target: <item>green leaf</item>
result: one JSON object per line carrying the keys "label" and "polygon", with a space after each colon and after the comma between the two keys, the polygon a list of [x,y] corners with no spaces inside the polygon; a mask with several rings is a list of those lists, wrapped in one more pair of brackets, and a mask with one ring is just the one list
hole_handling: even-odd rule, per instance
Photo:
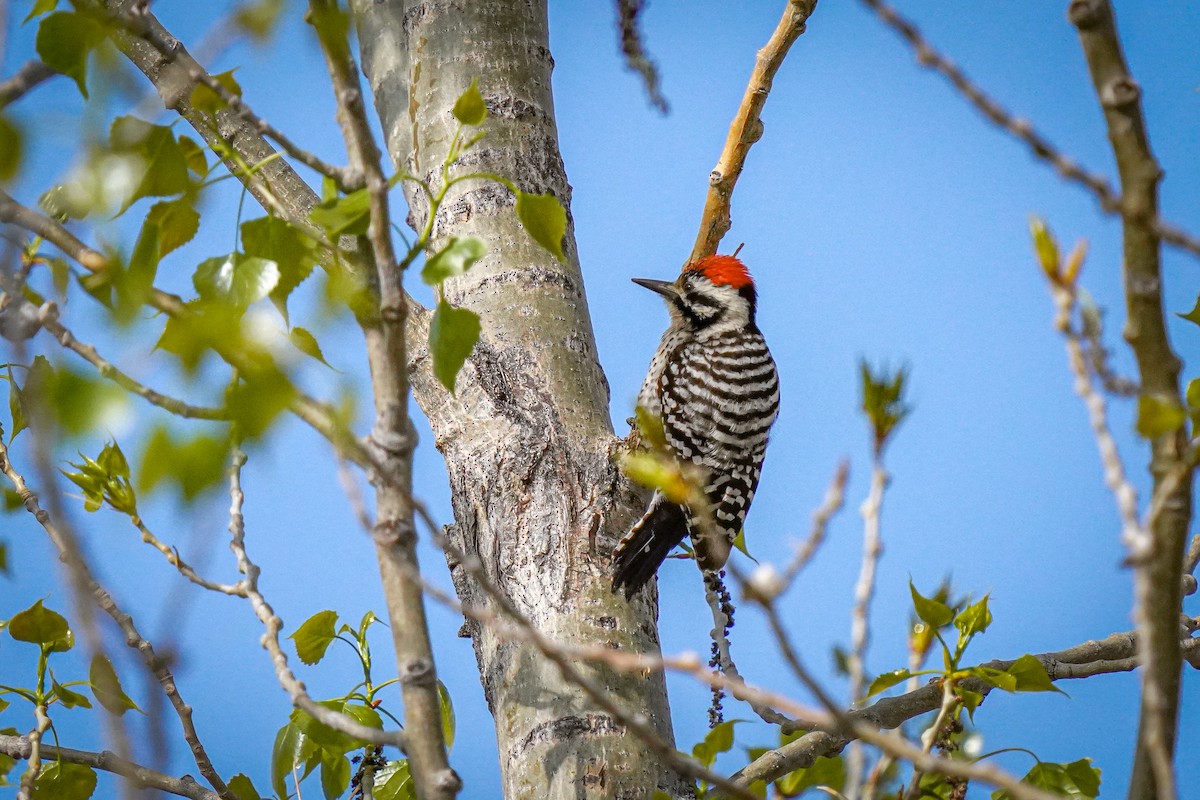
{"label": "green leaf", "polygon": [[324,656],[328,647],[336,635],[335,630],[338,614],[331,610],[323,610],[311,616],[292,634],[288,637],[294,641],[297,653],[302,662],[311,666],[319,662]]}
{"label": "green leaf", "polygon": [[1136,427],[1138,434],[1147,439],[1153,439],[1177,430],[1187,419],[1187,414],[1173,397],[1159,395],[1141,394],[1138,398],[1138,409]]}
{"label": "green leaf", "polygon": [[161,255],[160,228],[147,217],[142,227],[129,261],[128,268],[114,278],[114,286],[118,302],[117,315],[119,321],[128,322],[132,320],[149,297],[156,275]]}
{"label": "green leaf", "polygon": [[[1022,782],[1070,798],[1095,798],[1099,796],[1101,777],[1101,771],[1091,766],[1091,758],[1084,758],[1070,763],[1039,762],[1023,777]],[[1002,789],[992,792],[992,800],[1011,800],[1012,795]]]}
{"label": "green leaf", "polygon": [[1016,692],[1017,679],[1008,672],[981,665],[963,670],[966,674],[976,677],[993,686],[1008,692]]}
{"label": "green leaf", "polygon": [[433,362],[434,373],[441,383],[453,394],[455,389],[456,377],[480,338],[481,324],[478,315],[469,309],[455,308],[443,299],[438,305],[429,330],[429,344]]}
{"label": "green leaf", "polygon": [[1189,414],[1192,424],[1191,438],[1196,438],[1200,433],[1200,378],[1190,380],[1186,388],[1185,399],[1189,407]]}
{"label": "green leaf", "polygon": [[450,695],[444,684],[439,679],[438,686],[440,711],[445,745],[448,751],[453,746],[456,732],[456,720]]}
{"label": "green leaf", "polygon": [[105,37],[105,29],[92,18],[83,14],[63,11],[50,14],[39,24],[36,40],[36,48],[39,56],[47,66],[73,79],[84,98],[88,97],[86,82],[88,55]]}
{"label": "green leaf", "polygon": [[170,480],[178,486],[186,502],[190,503],[206,490],[220,483],[224,478],[229,448],[228,440],[202,435],[177,441],[172,438],[166,428],[159,426],[151,433],[141,457],[138,472],[138,489],[147,493],[165,480]]}
{"label": "green leaf", "polygon": [[287,299],[295,288],[308,278],[319,261],[314,240],[287,222],[276,217],[263,217],[242,224],[241,231],[243,249],[246,254],[267,259],[276,263],[279,270],[278,283],[270,293],[270,298],[287,322]]}
{"label": "green leaf", "polygon": [[34,18],[55,10],[57,6],[57,0],[35,0],[29,13],[22,22],[27,22]]}
{"label": "green leaf", "polygon": [[51,645],[58,642],[66,642],[71,634],[67,620],[55,611],[45,608],[42,600],[38,600],[34,605],[14,615],[8,622],[7,629],[9,634],[14,640],[43,645]]}
{"label": "green leaf", "polygon": [[279,415],[286,410],[296,395],[296,389],[285,375],[276,368],[262,370],[259,374],[246,377],[227,393],[227,404],[234,421],[245,436],[255,438],[264,434]]}
{"label": "green leaf", "polygon": [[168,196],[185,192],[190,186],[186,153],[181,148],[171,128],[152,124],[131,116],[116,118],[109,133],[115,151],[136,154],[141,159],[143,167],[142,176],[138,187],[125,201],[123,211],[139,198]]}
{"label": "green leaf", "polygon": [[711,767],[714,763],[718,754],[729,751],[733,745],[733,729],[736,724],[743,721],[734,719],[723,722],[711,728],[707,733],[704,739],[693,747],[692,754],[706,767]]}
{"label": "green leaf", "polygon": [[972,721],[974,713],[985,697],[982,693],[967,689],[960,685],[955,687],[955,692],[966,708]]}
{"label": "green leaf", "polygon": [[822,755],[810,767],[798,769],[777,780],[775,786],[783,797],[794,797],[800,795],[809,789],[821,786],[827,787],[837,792],[841,791],[845,782],[845,765],[841,756],[826,757]]}
{"label": "green leaf", "polygon": [[254,786],[250,778],[242,773],[237,773],[227,784],[230,790],[241,800],[262,800],[261,795]]}
{"label": "green leaf", "polygon": [[441,250],[426,261],[421,273],[422,280],[428,285],[439,286],[447,278],[462,275],[476,262],[486,254],[486,244],[480,239],[473,236],[453,237]]}
{"label": "green leaf", "polygon": [[862,403],[861,407],[871,423],[876,455],[880,454],[896,427],[907,417],[911,410],[903,400],[909,371],[902,367],[893,371],[885,366],[875,370],[863,359],[860,364]]}
{"label": "green leaf", "polygon": [[198,266],[193,277],[193,284],[202,300],[244,310],[254,303],[266,297],[278,285],[280,274],[278,265],[273,261],[236,252],[225,255],[207,259]]}
{"label": "green leaf", "polygon": [[329,368],[334,369],[325,358],[317,340],[311,332],[301,327],[294,327],[289,332],[289,340],[299,351],[317,360]]}
{"label": "green leaf", "polygon": [[[210,115],[215,115],[217,111],[226,108],[228,104],[218,93],[206,85],[198,83],[193,90],[191,97],[191,105],[200,111]],[[233,95],[241,97],[242,89],[233,76],[234,69],[213,75],[215,81]]]}
{"label": "green leaf", "polygon": [[123,716],[125,712],[131,709],[141,711],[134,701],[126,695],[120,684],[119,679],[111,662],[98,652],[92,659],[89,674],[89,681],[94,695],[98,702],[109,712],[118,716]]}
{"label": "green leaf", "polygon": [[478,126],[486,119],[487,109],[478,86],[478,79],[473,79],[469,87],[456,101],[453,107],[453,115],[462,125]]}
{"label": "green leaf", "polygon": [[945,604],[937,600],[924,597],[918,591],[910,579],[910,589],[915,611],[920,619],[937,630],[950,623],[954,616],[953,611]]}
{"label": "green leaf", "polygon": [[[369,706],[354,702],[346,702],[340,705],[340,711],[356,720],[365,726],[382,730],[383,726],[382,718],[376,710]],[[328,701],[335,710],[339,710],[339,701]]]}
{"label": "green leaf", "polygon": [[22,152],[22,135],[20,129],[4,116],[0,114],[0,184],[15,177],[21,162]]}
{"label": "green leaf", "polygon": [[[311,743],[322,750],[330,753],[343,754],[353,749],[366,746],[366,743],[326,725],[302,710],[296,708],[292,713],[290,719]],[[340,700],[320,701],[320,705],[333,711],[346,714],[371,727],[382,728],[382,722],[377,712],[362,704],[350,703]]]}
{"label": "green leaf", "polygon": [[1030,217],[1030,230],[1034,245],[1035,252],[1045,274],[1052,280],[1058,281],[1060,270],[1060,250],[1050,230],[1043,219],[1036,217]]}
{"label": "green leaf", "polygon": [[515,209],[518,218],[535,241],[561,262],[566,262],[562,241],[566,231],[566,212],[558,199],[551,195],[538,195],[518,191]]}
{"label": "green leaf", "polygon": [[868,688],[868,692],[866,696],[868,698],[878,693],[886,690],[913,677],[912,673],[907,669],[898,669],[893,671],[881,674],[872,681]]}
{"label": "green leaf", "polygon": [[976,634],[985,632],[993,620],[992,615],[988,607],[988,595],[985,595],[980,601],[965,608],[954,619],[954,624],[959,630],[963,637],[969,638]]}
{"label": "green leaf", "polygon": [[90,709],[92,706],[90,701],[85,695],[76,692],[58,683],[51,673],[52,685],[52,690],[58,701],[65,708],[70,708],[81,707]]}
{"label": "green leaf", "polygon": [[[185,196],[175,200],[156,203],[150,209],[146,218],[147,223],[154,223],[159,230],[160,259],[193,239],[199,228],[200,215]],[[180,137],[181,146],[184,137]]]}
{"label": "green leaf", "polygon": [[9,444],[13,441],[19,433],[28,427],[27,419],[25,414],[23,394],[13,375],[11,366],[9,366],[7,377],[9,384],[9,405],[12,427],[9,437]]}
{"label": "green leaf", "polygon": [[97,780],[94,770],[89,767],[62,761],[45,763],[37,778],[30,800],[88,800],[95,791]]}
{"label": "green leaf", "polygon": [[189,170],[202,177],[208,174],[209,169],[206,156],[206,150],[190,138],[184,135],[180,135],[177,140],[180,151],[184,157]]}
{"label": "green leaf", "polygon": [[375,800],[416,800],[415,788],[407,759],[401,759],[396,761],[392,761],[376,774],[374,793]]}
{"label": "green leaf", "polygon": [[1179,317],[1200,326],[1200,296],[1198,296],[1195,305],[1191,311],[1185,314],[1183,313],[1176,313]]}
{"label": "green leaf", "polygon": [[362,235],[367,233],[370,221],[369,197],[368,190],[364,188],[343,197],[337,197],[320,202],[309,214],[309,219],[315,224],[325,229],[330,238],[342,235]]}
{"label": "green leaf", "polygon": [[344,755],[324,753],[321,759],[321,779],[322,789],[326,800],[337,800],[349,785],[351,774],[351,766],[349,761]]}
{"label": "green leaf", "polygon": [[1015,679],[1014,691],[1031,692],[1053,691],[1065,694],[1053,683],[1041,661],[1031,654],[1025,654],[1018,659],[1005,671]]}
{"label": "green leaf", "polygon": [[306,737],[295,722],[290,721],[277,731],[271,758],[271,786],[279,798],[289,798],[286,785],[286,777],[291,774],[295,766],[303,762],[304,758],[303,754],[307,748]]}

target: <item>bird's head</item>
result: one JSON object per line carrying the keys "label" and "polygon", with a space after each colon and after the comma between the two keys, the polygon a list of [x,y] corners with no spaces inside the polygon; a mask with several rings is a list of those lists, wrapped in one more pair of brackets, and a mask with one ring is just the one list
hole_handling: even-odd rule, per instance
{"label": "bird's head", "polygon": [[673,320],[685,325],[696,331],[706,330],[713,331],[736,330],[754,325],[756,305],[756,289],[746,267],[736,256],[712,255],[688,264],[674,282],[635,278],[634,282],[662,295],[666,301]]}

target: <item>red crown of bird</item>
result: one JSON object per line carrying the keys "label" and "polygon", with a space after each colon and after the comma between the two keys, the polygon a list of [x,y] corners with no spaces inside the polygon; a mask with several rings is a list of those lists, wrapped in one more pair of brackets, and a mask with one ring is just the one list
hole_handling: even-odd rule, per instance
{"label": "red crown of bird", "polygon": [[754,284],[744,263],[734,256],[726,255],[712,255],[700,259],[689,264],[684,268],[684,272],[696,272],[707,278],[716,285],[727,285],[738,290]]}

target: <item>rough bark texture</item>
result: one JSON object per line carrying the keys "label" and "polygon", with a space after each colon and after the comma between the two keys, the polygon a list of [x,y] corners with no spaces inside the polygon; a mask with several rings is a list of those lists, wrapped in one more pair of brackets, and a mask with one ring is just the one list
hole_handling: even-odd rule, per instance
{"label": "rough bark texture", "polygon": [[[619,476],[610,457],[616,441],[608,417],[608,388],[598,361],[571,229],[564,242],[569,263],[559,264],[533,241],[516,220],[512,193],[490,181],[471,181],[456,187],[438,215],[436,240],[474,234],[489,244],[489,254],[466,275],[445,283],[446,300],[481,314],[483,335],[452,396],[431,376],[424,344],[429,318],[415,315],[410,328],[414,395],[429,418],[448,468],[456,523],[446,530],[452,542],[465,553],[479,556],[488,575],[543,633],[563,643],[599,644],[646,653],[657,653],[656,607],[642,599],[631,605],[609,591],[609,554],[641,503]],[[435,184],[456,125],[450,111],[456,98],[477,78],[488,108],[487,137],[454,166],[452,174],[482,171],[506,176],[524,191],[554,194],[567,206],[570,192],[559,152],[551,90],[545,0],[474,0],[470,2],[356,2],[363,65],[371,83],[390,153],[398,167]],[[496,722],[505,797],[651,797],[656,787],[682,797],[691,791],[531,646],[504,640],[486,627],[468,621],[462,632],[474,640],[485,695]],[[673,741],[663,676],[623,675],[580,661],[578,667],[632,711],[649,718],[666,741]],[[450,564],[455,585],[463,602],[487,607],[487,597],[459,564]],[[409,186],[408,197],[418,224],[427,209],[425,196]]]}

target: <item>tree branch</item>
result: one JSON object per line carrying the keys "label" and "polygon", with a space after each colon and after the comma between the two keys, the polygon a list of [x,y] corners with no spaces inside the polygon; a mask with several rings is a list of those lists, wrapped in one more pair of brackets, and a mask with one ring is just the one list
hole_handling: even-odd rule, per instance
{"label": "tree branch", "polygon": [[0,110],[19,99],[35,87],[57,74],[54,70],[39,60],[30,60],[8,79],[0,83]]}
{"label": "tree branch", "polygon": [[[1050,164],[1063,178],[1088,190],[1106,213],[1126,216],[1140,213],[1128,199],[1118,195],[1103,176],[1088,171],[1055,147],[1026,120],[1015,117],[974,83],[952,62],[932,47],[915,25],[882,0],[860,0],[889,27],[908,43],[915,52],[918,63],[941,74],[962,96],[991,122],[1027,145],[1034,156]],[[1188,232],[1152,214],[1146,221],[1162,240],[1196,255],[1200,255],[1200,240]]]}
{"label": "tree branch", "polygon": [[[1162,173],[1150,149],[1140,102],[1141,90],[1129,72],[1121,48],[1112,7],[1108,0],[1071,0],[1068,16],[1076,27],[1097,95],[1104,113],[1123,191],[1123,269],[1127,316],[1125,334],[1138,364],[1142,392],[1138,407],[1148,402],[1183,408],[1179,387],[1180,363],[1169,342],[1163,308],[1159,232],[1156,228],[1159,183]],[[1147,524],[1145,547],[1132,553],[1135,570],[1135,617],[1142,645],[1142,687],[1138,742],[1129,796],[1133,800],[1172,800],[1176,793],[1173,766],[1182,667],[1178,636],[1184,549],[1192,512],[1192,468],[1185,456],[1188,441],[1183,422],[1173,430],[1152,436],[1150,468],[1155,487]]]}
{"label": "tree branch", "polygon": [[[157,790],[193,800],[219,800],[220,795],[200,785],[190,776],[175,777],[161,773],[120,757],[110,751],[92,752],[43,744],[41,747],[43,758],[81,765],[122,776],[139,788]],[[29,737],[0,734],[0,752],[10,757],[23,760],[30,758],[32,747]]]}
{"label": "tree branch", "polygon": [[731,195],[743,168],[750,148],[763,134],[763,124],[760,117],[775,75],[795,40],[805,31],[807,20],[816,7],[816,0],[789,0],[782,16],[767,44],[757,53],[755,65],[741,103],[730,126],[729,133],[720,157],[709,177],[709,187],[697,238],[688,262],[716,253],[719,243],[731,226]]}

